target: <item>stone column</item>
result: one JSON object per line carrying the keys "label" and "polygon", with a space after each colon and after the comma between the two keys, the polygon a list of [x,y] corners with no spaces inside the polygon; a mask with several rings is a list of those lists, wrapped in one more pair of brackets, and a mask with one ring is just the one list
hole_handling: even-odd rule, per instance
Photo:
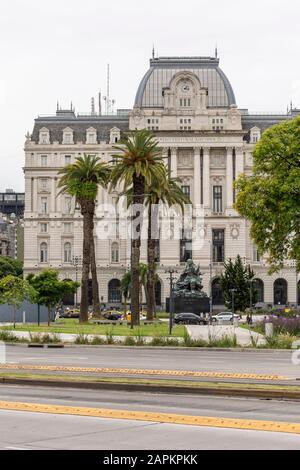
{"label": "stone column", "polygon": [[243,172],[244,174],[244,153],[242,148],[236,148],[236,178],[238,178]]}
{"label": "stone column", "polygon": [[37,212],[41,209],[38,206],[38,193],[37,182],[38,182],[37,178],[32,178],[32,192],[33,208],[33,212]]}
{"label": "stone column", "polygon": [[233,204],[233,148],[228,146],[227,150],[227,154],[226,173],[226,183],[227,203],[227,209],[228,209],[232,208]]}
{"label": "stone column", "polygon": [[199,148],[194,148],[194,199],[193,201],[194,205],[200,205],[201,201],[201,176],[200,161],[201,149]]}
{"label": "stone column", "polygon": [[203,183],[204,187],[203,194],[203,200],[204,208],[209,208],[210,206],[210,154],[210,148],[204,148],[203,151]]}
{"label": "stone column", "polygon": [[51,198],[50,211],[52,212],[56,212],[56,179],[54,178],[52,178],[51,183]]}
{"label": "stone column", "polygon": [[177,148],[171,148],[171,176],[172,178],[176,178],[177,176]]}

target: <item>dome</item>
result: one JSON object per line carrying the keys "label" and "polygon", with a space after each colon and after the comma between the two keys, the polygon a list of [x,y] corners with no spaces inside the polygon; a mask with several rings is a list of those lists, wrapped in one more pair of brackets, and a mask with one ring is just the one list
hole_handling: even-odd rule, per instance
{"label": "dome", "polygon": [[225,74],[219,67],[219,59],[208,57],[162,57],[150,59],[150,68],[145,75],[140,84],[136,95],[135,106],[143,108],[163,108],[163,89],[168,87],[173,77],[180,72],[190,72],[197,76],[200,82],[201,86],[208,89],[208,107],[229,107],[236,104],[234,93],[231,85]]}

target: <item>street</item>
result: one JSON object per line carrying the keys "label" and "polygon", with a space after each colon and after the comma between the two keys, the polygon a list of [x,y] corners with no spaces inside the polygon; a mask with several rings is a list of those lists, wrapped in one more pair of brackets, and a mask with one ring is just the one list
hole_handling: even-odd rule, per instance
{"label": "street", "polygon": [[[7,449],[300,449],[300,435],[271,432],[252,431],[235,429],[188,426],[172,424],[144,422],[140,421],[93,418],[88,417],[0,410],[0,449]],[[67,389],[49,389],[42,387],[2,386],[0,388],[0,400],[33,403],[46,403],[50,405],[79,406],[129,410],[187,414],[197,416],[209,416],[276,421],[283,421],[300,423],[300,408],[297,403],[282,401],[270,401],[251,399],[224,398],[178,395],[96,391]]]}

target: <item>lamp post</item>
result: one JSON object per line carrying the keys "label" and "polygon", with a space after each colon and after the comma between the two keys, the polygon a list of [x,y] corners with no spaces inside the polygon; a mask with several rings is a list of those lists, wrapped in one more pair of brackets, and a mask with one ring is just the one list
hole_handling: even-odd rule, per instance
{"label": "lamp post", "polygon": [[[75,280],[77,283],[78,277],[78,268],[81,263],[82,258],[79,254],[79,256],[73,256],[72,261],[72,263],[75,268]],[[77,308],[77,290],[79,289],[76,289],[75,296],[75,308]]]}
{"label": "lamp post", "polygon": [[230,289],[230,290],[232,294],[232,306],[233,320],[233,324],[234,322],[235,306],[234,302],[235,298],[234,300],[235,292],[238,290],[236,289],[232,288],[234,289]]}
{"label": "lamp post", "polygon": [[170,289],[170,293],[169,312],[169,334],[171,337],[173,325],[174,302],[173,295],[173,289],[175,278],[173,277],[176,272],[177,274],[177,271],[173,269],[170,269],[165,271],[168,275],[169,274]]}
{"label": "lamp post", "polygon": [[213,307],[212,287],[212,244],[211,240],[208,240],[210,248],[210,253],[209,272],[210,278],[209,282],[210,288],[209,292],[210,302],[210,324],[212,323]]}

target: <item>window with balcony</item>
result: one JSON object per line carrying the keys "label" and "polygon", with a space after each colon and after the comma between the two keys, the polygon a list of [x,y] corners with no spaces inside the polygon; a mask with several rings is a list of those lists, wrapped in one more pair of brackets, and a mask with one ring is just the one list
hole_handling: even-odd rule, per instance
{"label": "window with balcony", "polygon": [[212,233],[213,237],[213,262],[218,263],[223,263],[225,260],[225,230],[223,229],[214,229]]}
{"label": "window with balcony", "polygon": [[64,245],[64,263],[71,263],[72,259],[72,246],[70,242],[66,242]]}
{"label": "window with balcony", "polygon": [[185,230],[182,231],[182,236],[180,242],[180,263],[185,262],[190,259],[192,259],[193,254],[192,251],[192,235],[191,231]]}
{"label": "window with balcony", "polygon": [[117,243],[113,243],[111,247],[111,259],[112,263],[119,263],[119,244]]}
{"label": "window with balcony", "polygon": [[43,233],[48,233],[48,224],[46,223],[41,223],[40,226],[40,232]]}
{"label": "window with balcony", "polygon": [[213,212],[219,214],[223,212],[223,190],[222,186],[213,186]]}
{"label": "window with balcony", "polygon": [[42,197],[41,200],[41,214],[48,214],[48,198],[46,197]]}
{"label": "window with balcony", "polygon": [[48,246],[46,242],[42,242],[40,246],[40,262],[43,263],[47,263],[48,261]]}

